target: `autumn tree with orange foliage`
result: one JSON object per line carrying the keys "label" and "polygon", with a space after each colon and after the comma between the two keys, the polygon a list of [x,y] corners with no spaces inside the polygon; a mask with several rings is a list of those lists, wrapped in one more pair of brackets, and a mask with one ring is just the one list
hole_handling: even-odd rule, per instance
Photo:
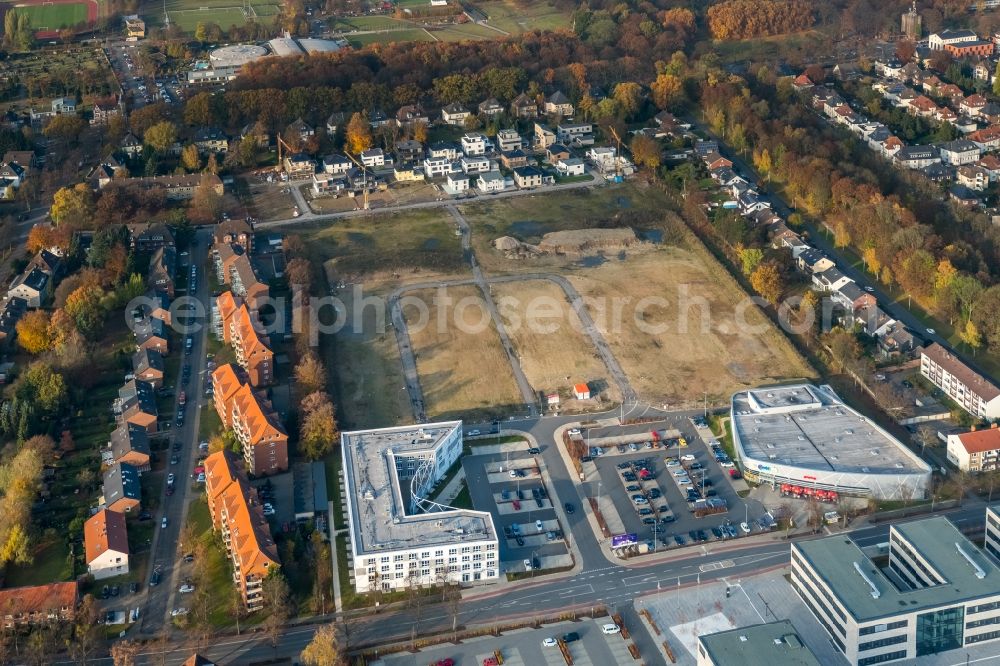
{"label": "autumn tree with orange foliage", "polygon": [[709,29],[714,38],[723,40],[744,39],[802,31],[812,26],[815,19],[809,4],[803,0],[727,0],[709,7],[707,14]]}

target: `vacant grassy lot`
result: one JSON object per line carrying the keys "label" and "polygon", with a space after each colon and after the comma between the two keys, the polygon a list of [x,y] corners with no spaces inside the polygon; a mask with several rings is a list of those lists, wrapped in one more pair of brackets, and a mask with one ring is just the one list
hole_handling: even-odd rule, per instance
{"label": "vacant grassy lot", "polygon": [[505,324],[516,348],[523,369],[533,388],[539,391],[559,391],[563,400],[563,409],[571,408],[572,384],[580,382],[588,382],[592,391],[607,400],[620,401],[620,393],[617,385],[611,382],[604,364],[594,350],[590,339],[580,332],[582,328],[579,319],[567,301],[561,288],[552,282],[537,280],[510,284],[494,284],[493,292]]}
{"label": "vacant grassy lot", "polygon": [[498,336],[477,287],[450,287],[444,292],[451,304],[441,301],[438,290],[422,290],[408,294],[426,304],[427,320],[421,323],[418,309],[410,305],[404,309],[429,417],[435,419],[455,418],[472,415],[486,417],[507,412],[515,405],[520,405],[521,398]]}
{"label": "vacant grassy lot", "polygon": [[449,216],[439,210],[420,210],[339,220],[300,227],[313,261],[324,267],[329,280],[389,287],[410,282],[436,279],[448,275],[465,274],[459,238]]}
{"label": "vacant grassy lot", "polygon": [[[312,263],[324,267],[327,285],[346,284],[335,292],[344,306],[347,323],[333,335],[321,338],[322,351],[332,375],[331,390],[336,397],[342,426],[347,428],[376,427],[409,422],[412,418],[394,334],[388,325],[387,294],[401,284],[470,276],[462,261],[460,242],[449,217],[439,211],[411,211],[406,213],[377,215],[306,226],[301,231]],[[328,311],[320,315],[322,322],[332,322],[332,313]],[[365,297],[375,297],[366,303]]]}
{"label": "vacant grassy lot", "polygon": [[176,24],[187,33],[194,33],[199,23],[207,24],[214,23],[220,26],[242,25],[247,21],[243,11],[237,6],[224,8],[211,8],[168,11],[171,24]]}
{"label": "vacant grassy lot", "polygon": [[527,261],[509,260],[491,245],[494,240],[503,236],[511,236],[527,243],[538,243],[544,234],[555,231],[629,226],[641,237],[667,244],[682,243],[686,232],[675,218],[663,216],[663,211],[668,209],[668,202],[660,191],[637,181],[622,185],[554,192],[467,205],[460,208],[472,228],[472,243],[481,266],[491,274],[519,273],[582,267],[578,258],[562,256],[541,257]]}
{"label": "vacant grassy lot", "polygon": [[669,247],[573,273],[569,277],[587,303],[592,315],[638,393],[653,403],[686,404],[700,403],[707,396],[709,401],[721,401],[738,389],[787,379],[813,376],[813,371],[765,316],[750,303],[740,288],[696,239],[692,238],[685,248]]}
{"label": "vacant grassy lot", "polygon": [[558,9],[546,3],[532,3],[527,8],[508,0],[481,2],[474,5],[489,16],[488,24],[513,34],[536,30],[552,30],[570,28],[572,23],[570,12]]}

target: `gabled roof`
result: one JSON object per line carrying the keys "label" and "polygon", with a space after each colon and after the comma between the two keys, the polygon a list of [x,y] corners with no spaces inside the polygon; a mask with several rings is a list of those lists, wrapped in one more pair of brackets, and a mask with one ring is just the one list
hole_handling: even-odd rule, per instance
{"label": "gabled roof", "polygon": [[156,349],[142,348],[135,353],[132,358],[132,362],[133,368],[136,374],[144,373],[149,370],[153,370],[163,372],[165,368],[162,355]]}
{"label": "gabled roof", "polygon": [[112,431],[109,442],[114,460],[118,460],[132,451],[150,457],[149,437],[145,429],[130,423],[122,423],[116,429]]}
{"label": "gabled roof", "polygon": [[556,91],[548,97],[546,101],[550,104],[557,105],[563,105],[571,103],[567,96],[561,91]]}
{"label": "gabled roof", "polygon": [[65,608],[75,610],[78,599],[78,587],[76,582],[63,582],[34,586],[29,586],[0,589],[0,614],[15,617],[23,615],[58,610]]}
{"label": "gabled roof", "polygon": [[89,564],[108,551],[128,556],[129,550],[125,517],[122,513],[103,508],[86,521],[84,527],[84,534],[86,557],[86,562]]}
{"label": "gabled roof", "polygon": [[461,103],[454,102],[442,108],[442,112],[452,115],[463,113],[468,113],[468,111]]}
{"label": "gabled roof", "polygon": [[28,267],[25,272],[20,274],[11,285],[12,288],[23,285],[40,294],[45,288],[49,278],[48,274],[39,268]]}
{"label": "gabled roof", "polygon": [[141,489],[138,469],[132,465],[118,462],[106,469],[104,477],[104,498],[106,503],[110,505],[124,498],[139,501],[141,497]]}
{"label": "gabled roof", "polygon": [[987,429],[977,430],[955,435],[965,450],[969,453],[978,453],[1000,449],[1000,429],[993,427]]}
{"label": "gabled roof", "polygon": [[145,317],[140,321],[135,323],[133,329],[137,342],[141,345],[153,337],[166,340],[166,331],[164,321],[155,317]]}
{"label": "gabled roof", "polygon": [[1000,388],[971,368],[960,359],[940,344],[935,342],[921,350],[921,355],[927,357],[957,379],[969,389],[985,401],[993,400],[1000,395]]}

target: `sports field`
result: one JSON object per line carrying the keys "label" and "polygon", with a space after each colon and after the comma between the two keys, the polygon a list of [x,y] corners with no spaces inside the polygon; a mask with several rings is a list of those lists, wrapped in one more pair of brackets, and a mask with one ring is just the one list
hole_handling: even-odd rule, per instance
{"label": "sports field", "polygon": [[86,3],[68,3],[66,4],[44,4],[16,7],[13,11],[19,14],[28,15],[32,29],[37,31],[56,30],[77,25],[88,20],[88,7]]}
{"label": "sports field", "polygon": [[570,12],[558,9],[546,3],[532,3],[527,7],[520,6],[511,0],[491,0],[486,2],[478,2],[473,5],[486,14],[489,18],[488,24],[509,33],[514,34],[535,30],[552,30],[570,28],[572,23]]}
{"label": "sports field", "polygon": [[407,29],[403,30],[394,30],[382,32],[358,34],[349,34],[345,37],[351,45],[356,48],[360,48],[369,44],[415,41],[434,41],[428,32],[421,29]]}
{"label": "sports field", "polygon": [[[163,9],[165,8],[171,24],[179,25],[187,33],[193,33],[199,23],[215,23],[225,30],[232,25],[242,25],[247,21],[240,0],[166,0],[165,7],[161,4],[151,4],[146,11],[142,13],[148,24],[160,26],[164,25]],[[270,17],[280,12],[280,6],[272,1],[264,0],[251,0],[250,5],[259,21],[270,21]]]}

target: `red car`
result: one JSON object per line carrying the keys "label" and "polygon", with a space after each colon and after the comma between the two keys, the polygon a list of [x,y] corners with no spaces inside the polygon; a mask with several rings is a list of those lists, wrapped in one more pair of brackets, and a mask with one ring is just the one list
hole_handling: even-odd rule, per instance
{"label": "red car", "polygon": [[733,468],[729,469],[729,474],[731,478],[735,479],[739,479],[741,478],[741,474],[737,469]]}
{"label": "red car", "polygon": [[520,510],[521,506],[519,501],[517,500],[513,500],[512,503],[514,509],[516,510]]}
{"label": "red car", "polygon": [[436,662],[435,666],[454,666],[455,662],[452,658],[446,658]]}

